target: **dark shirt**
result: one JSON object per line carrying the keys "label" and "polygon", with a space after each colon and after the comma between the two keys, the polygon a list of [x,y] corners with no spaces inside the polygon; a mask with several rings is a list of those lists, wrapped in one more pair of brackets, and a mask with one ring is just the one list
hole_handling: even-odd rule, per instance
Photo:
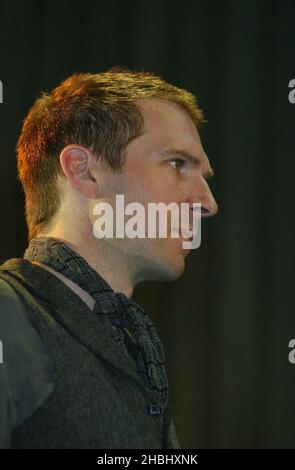
{"label": "dark shirt", "polygon": [[[33,325],[26,309],[13,288],[4,280],[0,278],[0,337],[3,347],[3,362],[0,366],[0,448],[9,448],[12,431],[30,418],[43,404],[52,393],[55,386],[53,378],[53,364],[46,344],[38,331]],[[173,422],[171,426],[171,447],[179,448]],[[125,337],[127,347],[132,351],[132,343],[134,360],[136,355],[136,349],[130,338]]]}
{"label": "dark shirt", "polygon": [[31,323],[25,309],[13,288],[4,280],[0,278],[0,339],[2,343],[3,361],[0,366],[0,448],[9,448],[11,433],[13,429],[21,424],[33,414],[38,407],[40,407],[53,390],[54,386],[52,377],[53,365],[45,343]]}

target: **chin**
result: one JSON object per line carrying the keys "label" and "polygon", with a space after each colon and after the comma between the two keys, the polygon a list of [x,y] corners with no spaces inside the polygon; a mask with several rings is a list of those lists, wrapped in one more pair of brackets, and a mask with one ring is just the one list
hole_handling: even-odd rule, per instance
{"label": "chin", "polygon": [[158,281],[164,281],[168,282],[170,281],[174,281],[180,278],[183,274],[185,270],[185,263],[184,256],[180,256],[172,258],[164,259],[158,259],[153,265],[152,275],[151,280]]}
{"label": "chin", "polygon": [[141,251],[140,255],[137,255],[137,261],[141,268],[141,272],[140,281],[148,280],[149,281],[172,281],[176,280],[182,276],[185,270],[185,259],[190,250],[184,249],[178,244],[173,241],[173,244],[168,245],[161,242],[160,244],[151,244],[141,247]]}

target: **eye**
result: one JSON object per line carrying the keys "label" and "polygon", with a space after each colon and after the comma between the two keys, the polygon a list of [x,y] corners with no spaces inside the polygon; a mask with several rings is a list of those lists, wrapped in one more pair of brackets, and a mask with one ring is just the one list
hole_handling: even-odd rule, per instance
{"label": "eye", "polygon": [[171,165],[175,167],[174,168],[178,170],[182,168],[186,162],[186,161],[180,158],[175,158],[170,160],[170,163],[176,163],[176,165]]}

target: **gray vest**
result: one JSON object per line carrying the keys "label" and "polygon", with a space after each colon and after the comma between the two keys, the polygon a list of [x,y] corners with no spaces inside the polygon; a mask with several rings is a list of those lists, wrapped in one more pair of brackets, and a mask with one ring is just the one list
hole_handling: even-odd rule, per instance
{"label": "gray vest", "polygon": [[117,346],[110,332],[105,325],[74,292],[52,274],[22,258],[7,260],[0,268],[0,275],[16,292],[24,305],[33,325],[41,335],[46,344],[54,365],[54,390],[42,405],[33,414],[30,418],[12,431],[11,448],[59,448],[76,449],[81,448],[96,449],[127,448],[132,449],[179,448],[171,412],[171,403],[164,412],[158,407],[159,392],[146,388],[138,374],[132,357]]}

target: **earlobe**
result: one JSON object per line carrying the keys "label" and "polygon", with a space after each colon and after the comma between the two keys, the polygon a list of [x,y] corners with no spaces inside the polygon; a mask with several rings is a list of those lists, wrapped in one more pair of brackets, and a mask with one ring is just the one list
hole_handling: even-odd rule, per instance
{"label": "earlobe", "polygon": [[65,176],[71,185],[90,198],[96,197],[97,191],[97,182],[90,172],[91,154],[88,149],[78,145],[69,145],[63,149],[60,155],[60,161],[61,167]]}

